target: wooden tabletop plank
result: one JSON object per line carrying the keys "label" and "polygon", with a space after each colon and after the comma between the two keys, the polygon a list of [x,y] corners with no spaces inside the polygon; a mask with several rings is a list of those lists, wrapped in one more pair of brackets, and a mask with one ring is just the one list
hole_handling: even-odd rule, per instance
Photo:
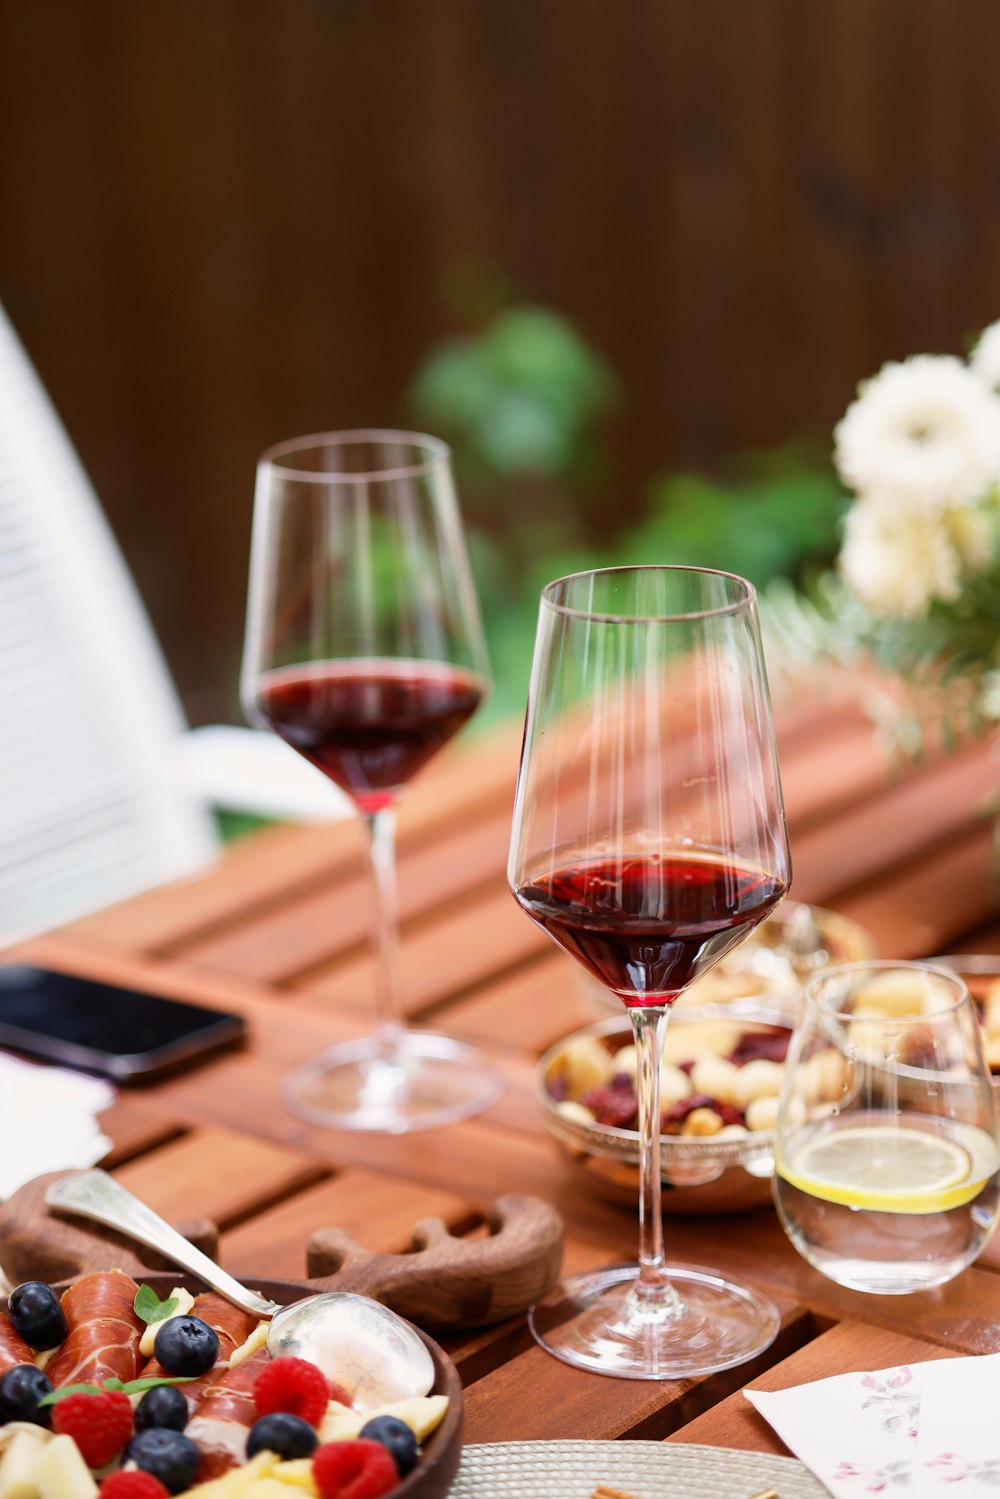
{"label": "wooden tabletop plank", "polygon": [[[509,1440],[512,1429],[520,1440],[547,1440],[586,1435],[595,1439],[663,1437],[744,1384],[748,1378],[801,1345],[813,1332],[811,1319],[802,1307],[783,1301],[778,1303],[782,1324],[774,1344],[753,1362],[701,1379],[678,1381],[646,1381],[609,1378],[570,1367],[534,1345],[470,1385],[465,1392],[465,1442],[473,1443]],[[606,1475],[595,1474],[595,1483]]]}
{"label": "wooden tabletop plank", "polygon": [[186,1131],[186,1127],[180,1120],[167,1118],[158,1110],[147,1107],[136,1097],[119,1094],[114,1103],[98,1117],[102,1132],[112,1141],[112,1148],[101,1164],[107,1169],[121,1165],[181,1137]]}
{"label": "wooden tabletop plank", "polygon": [[554,947],[540,951],[536,961],[473,990],[450,1004],[447,1011],[449,1028],[465,1037],[507,1046],[515,1045],[534,1057],[571,1031],[613,1012],[586,991],[584,974],[576,963]]}
{"label": "wooden tabletop plank", "polygon": [[118,1180],[168,1220],[203,1215],[224,1228],[245,1220],[269,1205],[317,1182],[329,1173],[327,1167],[306,1155],[235,1131],[204,1127],[122,1166],[116,1173]]}
{"label": "wooden tabletop plank", "polygon": [[347,1231],[365,1248],[376,1252],[403,1253],[411,1249],[413,1228],[422,1218],[441,1217],[453,1232],[462,1233],[479,1219],[473,1204],[454,1193],[417,1186],[395,1177],[358,1170],[347,1170],[333,1178],[278,1202],[221,1236],[220,1255],[227,1268],[238,1276],[263,1273],[300,1278],[306,1273],[306,1246],[312,1233],[334,1225]]}
{"label": "wooden tabletop plank", "polygon": [[[248,912],[245,920],[235,920],[207,940],[188,942],[178,949],[191,961],[271,983],[287,983],[310,970],[314,970],[369,941],[374,895],[365,864],[364,849],[360,849],[351,876],[275,905],[266,913]],[[503,868],[510,831],[510,815],[506,812],[453,829],[450,836],[420,846],[399,860],[399,911],[405,929],[433,908],[458,901],[466,905],[471,892],[486,881],[495,886],[497,871]]]}
{"label": "wooden tabletop plank", "polygon": [[[518,907],[499,876],[491,895],[438,911],[431,926],[405,932],[400,955],[404,1013],[415,1018],[430,1017],[460,994],[548,951],[550,941]],[[313,1003],[325,1004],[329,999],[346,1004],[369,1003],[376,981],[373,956],[367,952],[314,973],[297,989]]]}
{"label": "wooden tabletop plank", "polygon": [[965,932],[988,921],[996,913],[995,846],[992,827],[984,823],[949,843],[926,851],[924,855],[868,884],[840,893],[836,908],[874,933],[884,957],[909,959],[949,950]]}
{"label": "wooden tabletop plank", "polygon": [[[166,952],[224,928],[232,920],[243,920],[249,907],[264,913],[276,899],[314,890],[316,882],[355,872],[363,852],[363,832],[357,819],[351,818],[322,827],[268,828],[232,845],[218,865],[193,877],[125,901],[73,923],[73,930],[149,952]],[[399,845],[402,853],[490,811],[510,813],[521,739],[521,724],[513,722],[494,728],[487,737],[464,736],[431,763],[399,806]]]}
{"label": "wooden tabletop plank", "polygon": [[[774,1392],[840,1374],[884,1369],[955,1356],[951,1350],[898,1333],[868,1326],[862,1320],[842,1323],[825,1332],[747,1383],[750,1388]],[[668,1440],[788,1455],[787,1447],[740,1390],[674,1432]]]}
{"label": "wooden tabletop plank", "polygon": [[984,808],[996,789],[997,765],[990,746],[976,745],[966,752],[900,779],[860,805],[840,809],[836,816],[792,839],[795,896],[807,902],[837,905],[837,896],[898,867],[910,864],[916,856],[960,832],[981,827]]}

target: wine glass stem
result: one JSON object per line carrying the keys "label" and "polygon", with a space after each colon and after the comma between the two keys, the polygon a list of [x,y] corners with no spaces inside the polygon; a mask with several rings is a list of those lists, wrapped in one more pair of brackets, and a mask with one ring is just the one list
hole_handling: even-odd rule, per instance
{"label": "wine glass stem", "polygon": [[398,908],[395,845],[395,808],[390,805],[364,815],[373,885],[374,934],[378,969],[376,996],[379,1041],[386,1056],[392,1056],[396,1051],[404,1030],[399,954]]}
{"label": "wine glass stem", "polygon": [[629,1294],[633,1311],[657,1320],[680,1315],[682,1304],[668,1277],[664,1262],[661,1204],[660,1131],[660,1063],[669,1010],[665,1007],[629,1009],[637,1053],[636,1085],[640,1141],[639,1274]]}

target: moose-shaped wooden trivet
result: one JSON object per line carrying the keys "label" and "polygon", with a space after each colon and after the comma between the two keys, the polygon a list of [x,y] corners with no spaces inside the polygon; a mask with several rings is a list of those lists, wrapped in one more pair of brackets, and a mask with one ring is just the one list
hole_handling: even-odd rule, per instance
{"label": "moose-shaped wooden trivet", "polygon": [[[367,1294],[428,1331],[455,1330],[483,1326],[521,1313],[547,1292],[559,1277],[563,1247],[563,1222],[549,1204],[530,1196],[505,1195],[496,1199],[486,1214],[487,1237],[455,1238],[441,1219],[428,1218],[414,1225],[411,1250],[403,1255],[368,1252],[342,1229],[324,1228],[312,1234],[307,1246],[305,1291],[343,1290]],[[62,1281],[90,1271],[121,1268],[134,1277],[170,1266],[163,1259],[101,1224],[62,1217],[45,1205],[45,1193],[53,1183],[72,1173],[57,1173],[31,1180],[0,1207],[0,1263],[12,1280]],[[219,1235],[214,1223],[200,1218],[175,1225],[204,1252],[216,1258]]]}

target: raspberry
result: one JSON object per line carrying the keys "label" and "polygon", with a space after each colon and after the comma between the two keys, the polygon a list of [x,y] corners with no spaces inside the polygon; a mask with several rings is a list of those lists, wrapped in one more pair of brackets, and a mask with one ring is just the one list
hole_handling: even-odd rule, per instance
{"label": "raspberry", "polygon": [[303,1359],[292,1357],[279,1357],[266,1364],[254,1382],[253,1393],[258,1414],[262,1416],[278,1412],[285,1412],[298,1416],[314,1427],[319,1426],[331,1398],[342,1399],[341,1403],[350,1404],[350,1398],[339,1386],[333,1393],[325,1376],[315,1365]]}
{"label": "raspberry", "polygon": [[399,1483],[399,1474],[395,1463],[386,1448],[376,1441],[355,1440],[327,1444],[319,1447],[313,1458],[312,1473],[322,1499],[378,1499]]}
{"label": "raspberry", "polygon": [[151,1474],[138,1470],[126,1472],[117,1472],[109,1476],[100,1484],[99,1499],[169,1499],[168,1491],[160,1481]]}
{"label": "raspberry", "polygon": [[55,1404],[53,1412],[53,1430],[72,1437],[89,1467],[95,1470],[103,1467],[119,1454],[133,1434],[133,1412],[128,1396],[120,1392],[71,1394]]}

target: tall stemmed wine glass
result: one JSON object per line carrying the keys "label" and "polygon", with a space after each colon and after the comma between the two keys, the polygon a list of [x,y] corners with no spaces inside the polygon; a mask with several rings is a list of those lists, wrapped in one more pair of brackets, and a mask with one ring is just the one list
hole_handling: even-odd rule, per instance
{"label": "tall stemmed wine glass", "polygon": [[476,1050],[449,1038],[405,1029],[400,991],[394,839],[395,804],[402,788],[464,725],[488,691],[488,665],[445,444],[420,434],[375,430],[324,434],[292,440],[266,451],[258,465],[242,693],[249,719],[277,734],[350,795],[367,828],[375,899],[375,932],[379,963],[378,1028],[371,1038],[335,1046],[297,1070],[287,1084],[286,1097],[296,1112],[328,1126],[398,1133],[435,1126],[483,1110],[503,1088]]}
{"label": "tall stemmed wine glass", "polygon": [[777,905],[790,883],[790,862],[754,590],[738,576],[693,568],[635,567],[591,571],[555,581],[543,589],[510,851],[509,880],[517,901],[536,922],[624,1004],[633,1027],[638,1055],[637,1093],[641,1146],[639,1263],[574,1276],[531,1310],[532,1331],[541,1345],[567,1362],[601,1373],[633,1378],[687,1377],[738,1364],[767,1347],[777,1331],[778,1313],[767,1297],[699,1268],[665,1268],[661,1215],[659,1067],[669,1008],[687,986],[744,939]]}

